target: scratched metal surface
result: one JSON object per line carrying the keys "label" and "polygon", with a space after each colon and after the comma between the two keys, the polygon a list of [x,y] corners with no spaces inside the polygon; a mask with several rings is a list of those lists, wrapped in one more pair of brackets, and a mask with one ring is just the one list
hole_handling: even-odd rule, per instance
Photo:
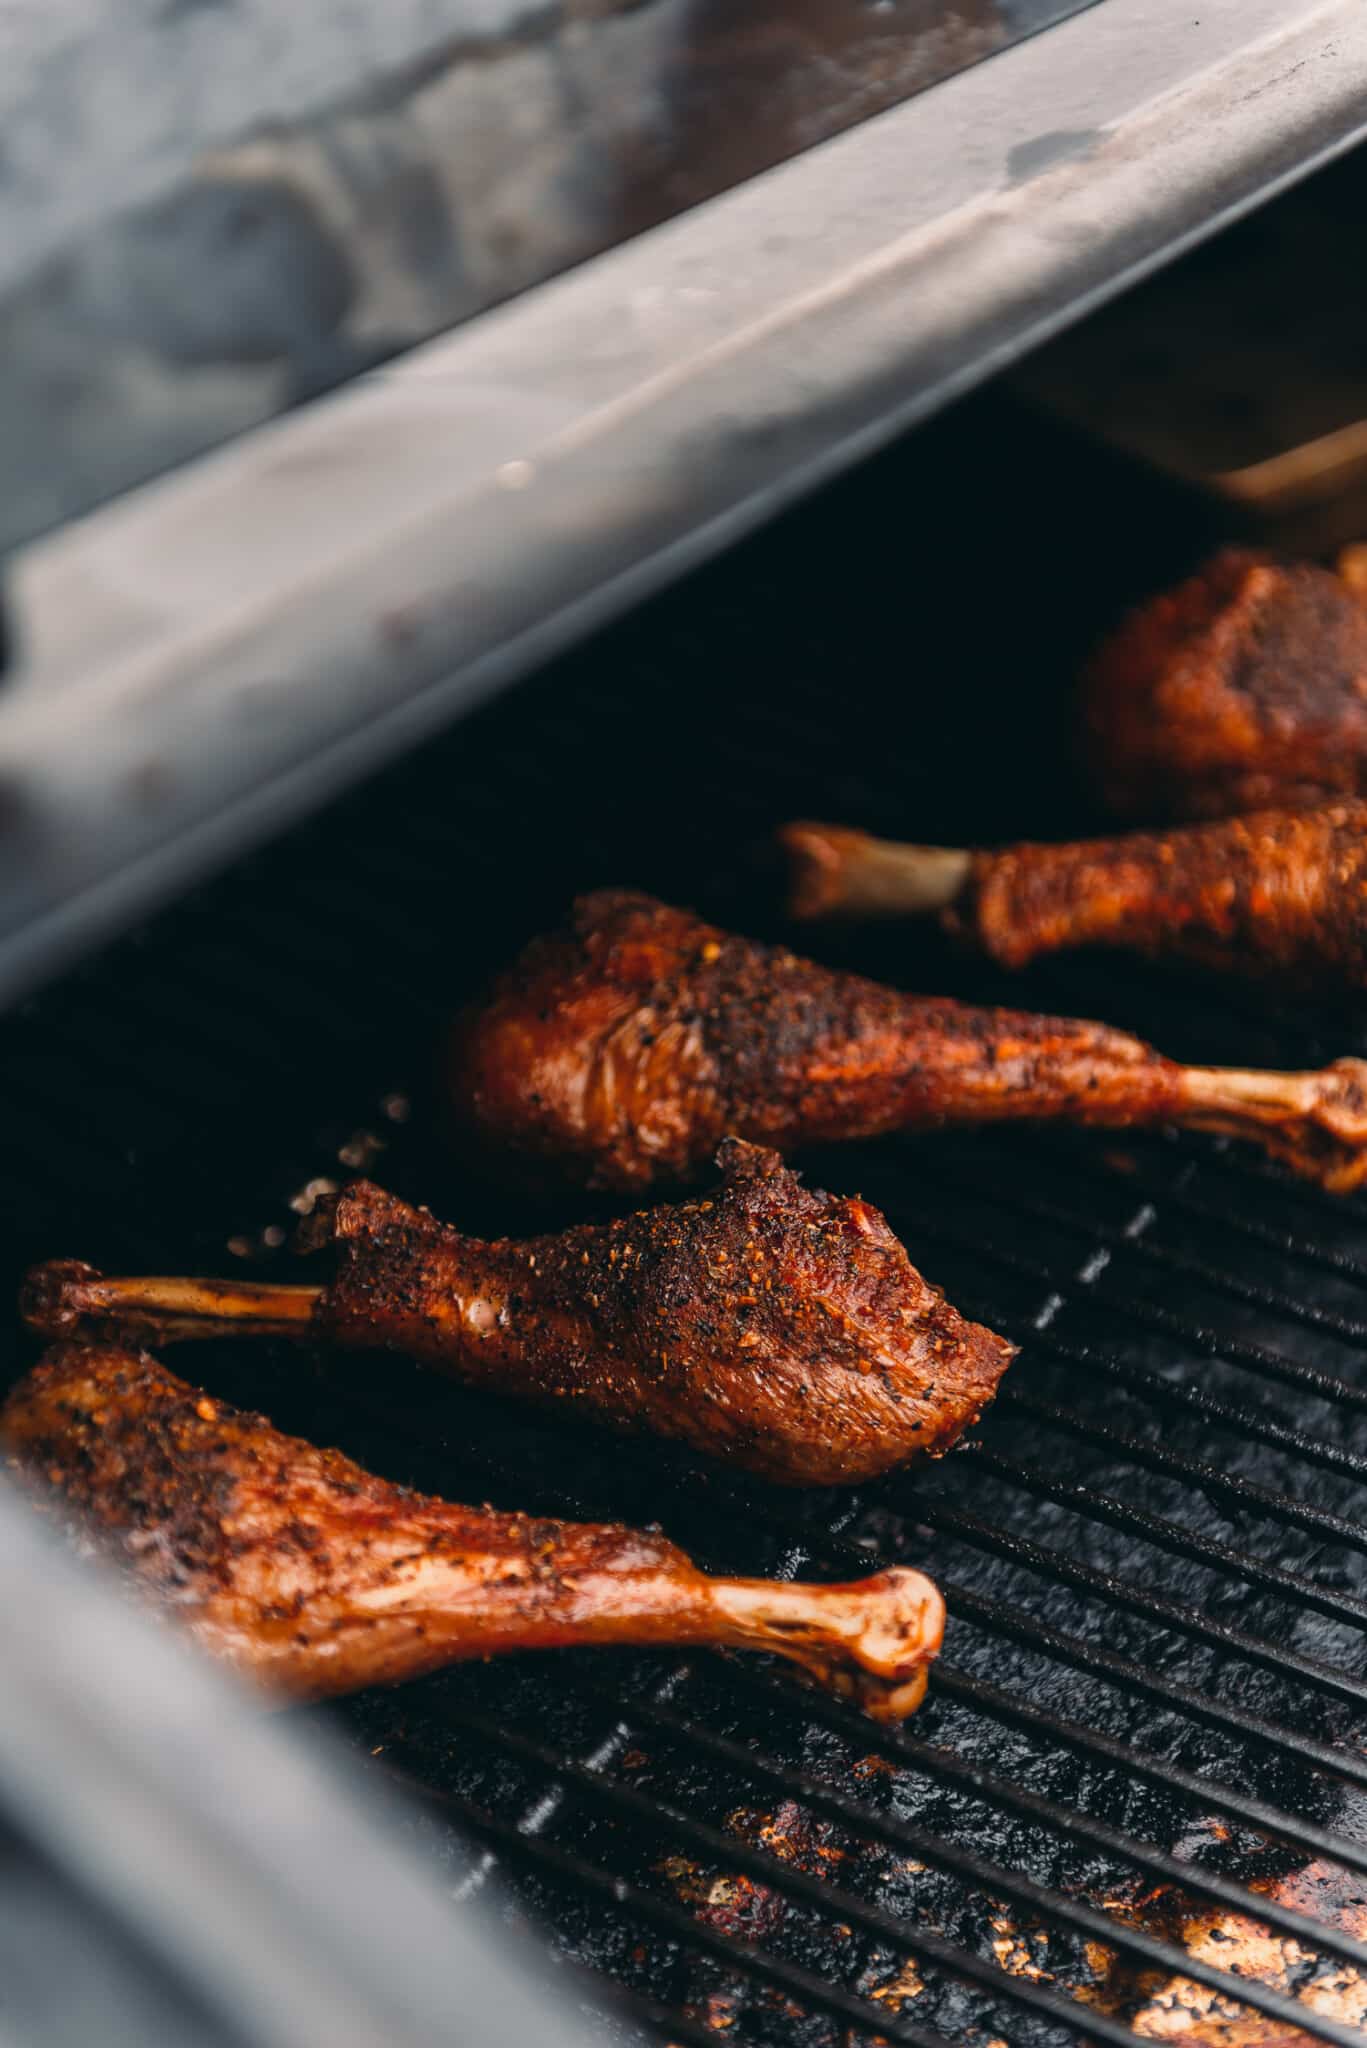
{"label": "scratched metal surface", "polygon": [[0,8],[0,441],[7,455],[0,547],[14,544],[780,161],[1096,0],[754,0],[739,10],[728,0],[393,0],[382,8],[312,3],[285,10],[250,0],[65,0]]}

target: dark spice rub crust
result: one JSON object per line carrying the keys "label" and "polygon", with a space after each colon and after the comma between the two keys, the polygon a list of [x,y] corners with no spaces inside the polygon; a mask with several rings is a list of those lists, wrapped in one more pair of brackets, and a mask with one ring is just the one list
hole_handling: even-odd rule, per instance
{"label": "dark spice rub crust", "polygon": [[271,1326],[354,1348],[387,1347],[422,1360],[459,1381],[542,1404],[566,1403],[615,1428],[671,1437],[775,1481],[798,1484],[849,1484],[950,1447],[992,1398],[1015,1347],[963,1317],[917,1271],[881,1214],[867,1203],[806,1189],[775,1153],[730,1139],[720,1148],[721,1185],[709,1197],[523,1241],[471,1239],[366,1182],[344,1189],[311,1232],[337,1244],[338,1272],[326,1288],[223,1289],[209,1282],[107,1279],[69,1263],[38,1269],[25,1293],[28,1319],[48,1336],[90,1325],[165,1339]]}
{"label": "dark spice rub crust", "polygon": [[1141,604],[1097,650],[1083,675],[1080,691],[1082,765],[1090,785],[1114,817],[1133,823],[1177,822],[1367,794],[1367,604],[1342,578],[1312,563],[1283,564],[1259,551],[1231,548],[1215,556],[1190,580]]}
{"label": "dark spice rub crust", "polygon": [[634,891],[603,891],[580,900],[559,932],[535,942],[456,1028],[447,1067],[451,1097],[467,1138],[494,1162],[515,1159],[524,1173],[618,1190],[695,1177],[726,1131],[777,1149],[944,1124],[1043,1118],[1111,1128],[1175,1123],[1247,1137],[1326,1186],[1345,1191],[1367,1178],[1367,1065],[1344,1059],[1318,1073],[1285,1075],[1178,1066],[1129,1034],[1094,1023],[910,995],[726,932]]}
{"label": "dark spice rub crust", "polygon": [[1265,811],[1198,824],[1063,843],[1023,843],[980,851],[888,841],[845,826],[795,820],[778,835],[790,862],[792,914],[807,918],[910,920],[932,916],[960,944],[1014,970],[1065,948],[1104,946],[1196,962],[1212,970],[1325,992],[1367,987],[1367,801],[1354,799],[1307,809]]}
{"label": "dark spice rub crust", "polygon": [[460,1506],[408,1491],[189,1387],[144,1353],[75,1343],[58,1346],[11,1394],[0,1418],[13,1470],[111,1554],[213,1654],[296,1697],[317,1698],[407,1679],[461,1660],[514,1650],[608,1643],[692,1643],[773,1651],[882,1718],[897,1719],[918,1705],[943,1631],[943,1603],[932,1582],[913,1570],[894,1569],[848,1585],[816,1586],[708,1577],[663,1536],[611,1524],[580,1524]]}
{"label": "dark spice rub crust", "polygon": [[333,1222],[343,1261],[317,1312],[318,1326],[335,1340],[386,1344],[475,1382],[543,1402],[567,1400],[613,1426],[668,1436],[779,1482],[814,1485],[853,1483],[951,1447],[991,1400],[1016,1347],[963,1316],[919,1274],[879,1211],[865,1202],[806,1189],[775,1153],[730,1139],[720,1148],[721,1185],[711,1197],[531,1240],[478,1244],[365,1184],[341,1195]]}

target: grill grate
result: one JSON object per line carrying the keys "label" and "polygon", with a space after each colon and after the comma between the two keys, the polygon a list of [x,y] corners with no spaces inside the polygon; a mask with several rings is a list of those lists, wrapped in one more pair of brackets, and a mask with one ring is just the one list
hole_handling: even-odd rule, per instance
{"label": "grill grate", "polygon": [[[927,1566],[945,1588],[953,1624],[927,1707],[896,1733],[751,1664],[600,1652],[465,1669],[335,1710],[363,1753],[420,1792],[416,1826],[449,1861],[457,1896],[495,1869],[566,1954],[616,1981],[621,2032],[799,2048],[1171,2039],[1204,2014],[1204,2042],[1362,2041],[1367,2002],[1366,1518],[1367,1206],[1326,1201],[1213,1144],[1008,1132],[854,1148],[808,1163],[813,1174],[880,1203],[917,1258],[966,1310],[1017,1336],[1024,1351],[973,1448],[855,1494],[792,1495],[432,1384],[400,1361],[312,1364],[284,1353],[201,1347],[191,1363],[216,1389],[419,1486],[539,1510],[656,1520],[716,1568],[849,1575],[904,1558]],[[431,1139],[423,1085],[434,1030],[451,1001],[579,885],[634,879],[761,928],[769,899],[762,871],[737,883],[735,850],[780,815],[825,809],[924,833],[1014,831],[1063,814],[1065,780],[1019,646],[1039,644],[1042,670],[1068,662],[1054,560],[1071,563],[1069,632],[1080,640],[1123,593],[1116,562],[1086,530],[1023,539],[1003,477],[1027,472],[1035,431],[985,400],[675,594],[0,1026],[1,1201],[14,1266],[60,1251],[120,1264],[272,1266],[298,1190],[377,1149],[376,1175],[480,1230],[563,1221],[570,1209],[519,1213],[462,1177]],[[1008,990],[925,943],[886,938],[823,947],[900,979],[1105,1014],[1190,1057],[1308,1061],[1364,1037],[1355,1021],[1279,1015],[1167,977],[1074,965]],[[926,674],[1016,676],[1022,690],[901,692],[881,624],[907,573],[898,517],[910,483],[946,507],[943,535],[924,544]],[[980,560],[1003,563],[1000,607],[973,606]],[[1098,477],[1051,442],[1050,463],[1076,462],[1079,503],[1095,503]],[[822,678],[834,669],[873,677],[837,700]],[[982,520],[1001,501],[998,556]]]}

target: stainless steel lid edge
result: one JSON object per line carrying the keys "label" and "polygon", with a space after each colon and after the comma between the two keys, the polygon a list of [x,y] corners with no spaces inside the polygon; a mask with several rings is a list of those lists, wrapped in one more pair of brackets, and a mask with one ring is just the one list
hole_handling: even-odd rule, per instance
{"label": "stainless steel lid edge", "polygon": [[0,999],[9,999],[133,916],[307,809],[984,376],[1121,285],[1367,132],[1367,20],[1356,0],[1206,0],[1105,0],[1103,4],[401,360],[350,389],[129,497],[16,557],[9,582],[22,662],[0,712]]}
{"label": "stainless steel lid edge", "polygon": [[[452,1911],[449,1874],[419,1854],[392,1801],[316,1728],[294,1730],[119,1594],[102,1572],[77,1566],[8,1483],[0,1480],[0,1592],[7,1644],[0,1674],[0,1815],[41,1843],[44,1853],[139,1941],[144,1951],[224,2024],[224,2038],[265,2048],[417,2048],[456,2040],[476,2048],[524,2048],[533,2041],[575,2048],[596,2036],[577,2018],[563,1984],[552,1991],[544,1956],[517,1942],[472,1903]],[[108,2016],[111,2041],[129,2040],[116,2011]]]}

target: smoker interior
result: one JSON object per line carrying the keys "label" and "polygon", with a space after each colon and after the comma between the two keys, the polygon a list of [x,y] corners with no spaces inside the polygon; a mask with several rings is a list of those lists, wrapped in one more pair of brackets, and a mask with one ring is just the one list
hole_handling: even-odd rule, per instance
{"label": "smoker interior", "polygon": [[[320,1361],[291,1351],[202,1345],[178,1362],[213,1390],[424,1489],[538,1511],[657,1522],[714,1569],[843,1578],[906,1559],[940,1579],[952,1619],[927,1707],[901,1732],[885,1731],[754,1661],[609,1652],[545,1655],[462,1669],[330,1710],[364,1765],[412,1788],[415,1831],[448,1865],[454,1915],[474,1889],[492,1890],[587,1974],[567,1991],[675,2041],[818,2048],[860,2043],[1120,2042],[1175,2033],[1185,2010],[1242,2024],[1188,2040],[1272,2041],[1363,2038],[1367,1771],[1359,1738],[1367,1678],[1367,1380],[1367,1208],[1313,1193],[1220,1142],[1014,1131],[894,1140],[801,1161],[813,1178],[880,1203],[918,1262],[962,1308],[1019,1338],[1023,1353],[971,1446],[857,1493],[772,1492],[741,1475],[438,1385],[395,1358]],[[517,1206],[465,1172],[436,1136],[434,1047],[452,1007],[582,887],[628,881],[767,935],[783,931],[765,835],[788,815],[829,815],[925,839],[1064,833],[1089,821],[1066,758],[1067,681],[1080,651],[1123,602],[1184,568],[1214,536],[1211,510],[989,392],[945,417],[34,1001],[0,1026],[7,1285],[31,1259],[69,1253],[121,1268],[284,1273],[311,1185],[359,1168],[482,1233],[572,1220],[584,1205]],[[923,936],[817,935],[810,949],[910,985],[1107,1017],[1190,1059],[1302,1064],[1367,1046],[1367,1016],[1282,1011],[1178,975],[1079,960],[1007,984]],[[1239,1925],[1253,1885],[1276,1955]]]}

